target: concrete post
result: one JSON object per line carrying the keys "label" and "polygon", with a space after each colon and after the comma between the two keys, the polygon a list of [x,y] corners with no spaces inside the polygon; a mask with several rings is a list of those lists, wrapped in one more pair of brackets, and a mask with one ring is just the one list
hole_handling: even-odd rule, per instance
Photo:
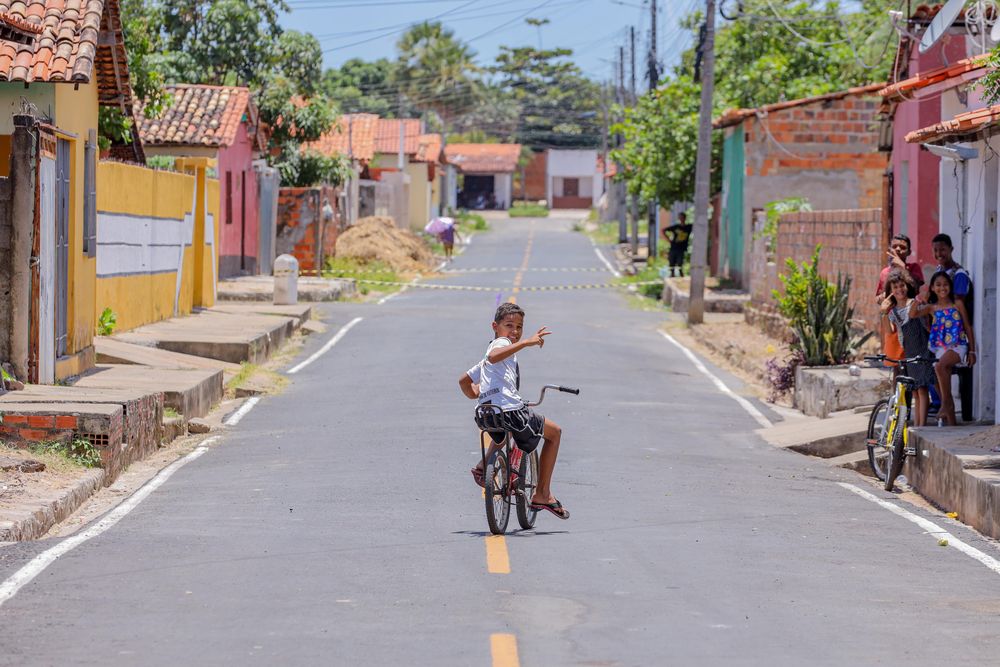
{"label": "concrete post", "polygon": [[998,369],[997,348],[998,323],[997,302],[998,267],[998,233],[997,226],[998,204],[998,177],[1000,173],[996,159],[988,160],[984,164],[983,183],[986,220],[983,249],[982,297],[977,304],[977,312],[974,317],[974,323],[978,322],[981,328],[977,332],[979,361],[974,368],[978,376],[979,396],[979,418],[984,421],[996,423],[996,389]]}
{"label": "concrete post", "polygon": [[31,311],[31,271],[30,266],[34,232],[35,200],[35,168],[36,142],[31,130],[35,125],[35,119],[29,115],[15,115],[14,120],[14,133],[12,138],[10,171],[12,239],[11,266],[10,321],[3,324],[9,327],[10,359],[15,375],[20,379],[28,378],[29,344],[29,335]]}

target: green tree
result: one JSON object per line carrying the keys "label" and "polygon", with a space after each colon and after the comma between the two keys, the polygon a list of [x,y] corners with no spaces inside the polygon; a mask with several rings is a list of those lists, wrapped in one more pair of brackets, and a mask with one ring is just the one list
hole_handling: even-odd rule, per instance
{"label": "green tree", "polygon": [[432,111],[437,115],[445,129],[449,128],[456,118],[472,109],[476,104],[480,85],[477,77],[478,69],[474,60],[475,54],[470,47],[455,37],[454,32],[438,22],[426,22],[413,26],[397,41],[398,61],[394,74],[398,89],[416,107]]}
{"label": "green tree", "polygon": [[336,103],[342,113],[373,113],[385,118],[394,118],[398,107],[399,94],[394,75],[395,63],[385,58],[370,62],[355,58],[347,61],[338,68],[326,69],[319,87],[327,97]]}
{"label": "green tree", "polygon": [[586,77],[570,59],[573,52],[568,49],[538,49],[529,46],[519,47],[501,46],[495,65],[490,69],[497,76],[497,85],[516,105],[520,122],[514,138],[520,143],[535,148],[553,146],[576,147],[595,147],[601,143],[601,87]]}

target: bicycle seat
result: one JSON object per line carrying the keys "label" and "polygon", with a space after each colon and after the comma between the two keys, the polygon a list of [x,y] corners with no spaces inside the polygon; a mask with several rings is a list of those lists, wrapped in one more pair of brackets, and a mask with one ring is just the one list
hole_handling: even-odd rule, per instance
{"label": "bicycle seat", "polygon": [[481,430],[493,433],[502,433],[506,432],[503,416],[503,412],[499,406],[488,404],[476,406],[475,415],[475,420],[477,425]]}
{"label": "bicycle seat", "polygon": [[913,386],[917,384],[917,382],[914,378],[907,376],[899,375],[901,376],[897,376],[896,381],[905,384],[909,386]]}

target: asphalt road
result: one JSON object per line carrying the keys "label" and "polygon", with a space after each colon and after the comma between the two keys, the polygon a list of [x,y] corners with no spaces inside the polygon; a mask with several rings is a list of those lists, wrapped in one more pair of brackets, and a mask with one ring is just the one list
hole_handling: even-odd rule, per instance
{"label": "asphalt road", "polygon": [[[665,317],[632,309],[620,292],[608,289],[533,291],[533,287],[602,283],[611,279],[588,239],[558,218],[498,222],[453,263],[457,272],[430,282],[489,288],[481,290],[412,289],[382,304],[335,304],[322,308],[332,330],[308,343],[303,360],[352,318],[363,317],[336,346],[298,373],[285,393],[264,399],[202,456],[186,465],[111,529],[67,552],[0,608],[0,665],[869,665],[997,664],[1000,576],[954,548],[943,548],[919,527],[838,485],[845,481],[889,499],[857,476],[766,445],[751,432],[759,425],[657,332]],[[527,312],[526,328],[551,327],[546,346],[519,354],[526,396],[548,381],[581,387],[581,396],[551,395],[540,410],[565,430],[552,490],[573,514],[567,522],[542,514],[535,529],[489,541],[480,492],[468,474],[479,453],[470,402],[457,391],[458,375],[480,358],[489,340],[492,310],[520,284],[516,299]],[[1,582],[59,539],[0,548]],[[959,526],[955,534],[996,558],[1000,549]],[[730,388],[740,391],[736,379],[712,369]]]}

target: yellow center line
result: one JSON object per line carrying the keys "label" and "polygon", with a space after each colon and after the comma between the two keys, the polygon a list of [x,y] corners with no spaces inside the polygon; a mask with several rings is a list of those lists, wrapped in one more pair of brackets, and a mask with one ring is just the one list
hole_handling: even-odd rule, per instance
{"label": "yellow center line", "polygon": [[521,265],[518,270],[513,281],[512,296],[509,297],[508,302],[512,303],[516,303],[516,295],[520,290],[524,275],[528,267],[533,243],[534,231],[534,224],[532,223],[525,251]]}
{"label": "yellow center line", "polygon": [[512,634],[495,633],[490,636],[492,663],[493,667],[519,667],[519,661],[516,637]]}
{"label": "yellow center line", "polygon": [[510,574],[510,569],[509,558],[505,538],[501,535],[492,535],[485,538],[487,564],[488,572],[494,574]]}

